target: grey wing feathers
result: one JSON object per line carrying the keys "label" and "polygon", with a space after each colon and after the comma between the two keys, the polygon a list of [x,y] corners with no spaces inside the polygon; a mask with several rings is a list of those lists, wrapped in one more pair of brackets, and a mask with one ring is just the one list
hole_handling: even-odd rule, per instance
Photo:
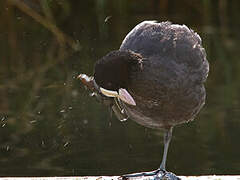
{"label": "grey wing feathers", "polygon": [[169,22],[156,23],[156,21],[144,21],[136,26],[136,27],[129,32],[123,41],[120,50],[131,50],[137,53],[139,53],[145,56],[148,56],[152,54],[158,54],[160,49],[164,48],[164,44],[160,44],[161,39],[165,38],[169,38],[165,32],[163,27],[172,24]]}
{"label": "grey wing feathers", "polygon": [[120,47],[120,50],[131,50],[142,55],[144,58],[155,57],[154,59],[162,60],[171,61],[178,64],[182,64],[193,73],[199,74],[200,73],[202,74],[201,78],[197,81],[203,82],[206,80],[208,72],[208,63],[206,59],[206,54],[204,49],[202,45],[201,39],[199,35],[184,25],[173,24],[170,22],[164,22],[158,23],[155,21],[144,21],[136,26],[134,29],[129,32],[123,41]]}

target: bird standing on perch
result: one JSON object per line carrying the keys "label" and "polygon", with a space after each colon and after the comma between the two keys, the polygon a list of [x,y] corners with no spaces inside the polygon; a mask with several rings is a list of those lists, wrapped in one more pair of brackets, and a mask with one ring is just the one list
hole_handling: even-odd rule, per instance
{"label": "bird standing on perch", "polygon": [[125,120],[129,118],[142,125],[151,128],[164,130],[164,149],[162,161],[159,168],[155,171],[124,175],[121,177],[124,179],[141,176],[152,176],[156,179],[168,179],[175,180],[179,179],[175,174],[166,171],[166,162],[168,149],[172,134],[172,130],[175,125],[187,122],[193,120],[205,103],[206,94],[204,84],[208,76],[209,66],[204,48],[202,46],[200,36],[185,25],[179,25],[168,22],[164,22],[158,23],[154,21],[144,21],[131,30],[125,38],[122,43],[119,50],[113,51],[97,61],[95,65],[94,77],[89,77],[83,74],[78,75],[82,82],[105,104],[109,105],[120,120]]}

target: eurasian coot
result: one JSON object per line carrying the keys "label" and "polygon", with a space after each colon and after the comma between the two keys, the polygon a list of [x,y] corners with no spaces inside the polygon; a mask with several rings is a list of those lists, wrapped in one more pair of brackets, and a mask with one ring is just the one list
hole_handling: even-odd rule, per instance
{"label": "eurasian coot", "polygon": [[168,22],[164,22],[158,23],[154,21],[144,21],[136,26],[124,39],[119,50],[113,51],[97,61],[95,67],[94,77],[88,79],[83,73],[79,77],[95,94],[100,99],[110,106],[121,121],[129,118],[146,127],[164,130],[164,150],[162,162],[158,170],[152,172],[124,175],[123,178],[153,175],[158,178],[168,177],[170,179],[178,179],[173,173],[166,172],[165,168],[168,148],[171,139],[173,126],[193,120],[204,104],[206,95],[204,84],[208,75],[209,67],[205,51],[201,43],[201,39],[199,35],[184,25],[179,25]]}

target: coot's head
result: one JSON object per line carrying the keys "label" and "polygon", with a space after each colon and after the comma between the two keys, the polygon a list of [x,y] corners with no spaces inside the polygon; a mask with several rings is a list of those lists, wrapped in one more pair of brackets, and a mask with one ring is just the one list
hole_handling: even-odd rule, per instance
{"label": "coot's head", "polygon": [[132,82],[132,76],[132,72],[137,70],[141,65],[142,59],[141,55],[135,53],[131,51],[122,51],[116,50],[118,51],[113,51],[108,54],[96,62],[95,67],[94,77],[95,81],[100,88],[100,90],[105,96],[112,97],[117,97],[124,101],[125,102],[132,105],[137,105],[128,91],[128,87]]}

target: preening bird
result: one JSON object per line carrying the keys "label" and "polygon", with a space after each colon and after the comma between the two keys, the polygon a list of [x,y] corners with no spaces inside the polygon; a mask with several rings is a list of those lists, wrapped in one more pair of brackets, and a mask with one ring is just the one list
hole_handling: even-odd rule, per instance
{"label": "preening bird", "polygon": [[124,120],[128,118],[146,127],[163,130],[164,132],[164,149],[162,161],[159,168],[155,171],[124,175],[122,177],[125,179],[138,176],[153,176],[157,179],[162,179],[167,177],[174,180],[179,178],[172,173],[166,171],[166,162],[168,149],[172,134],[172,130],[175,125],[187,122],[193,120],[205,103],[206,94],[204,84],[208,76],[209,66],[204,48],[203,48],[200,36],[188,27],[184,25],[173,24],[169,22],[164,22],[158,23],[154,21],[144,21],[138,25],[127,34],[121,45],[119,50],[112,51],[97,61],[95,65],[94,76],[90,78],[82,73],[79,77],[82,81],[101,101],[110,106],[120,120]]}

